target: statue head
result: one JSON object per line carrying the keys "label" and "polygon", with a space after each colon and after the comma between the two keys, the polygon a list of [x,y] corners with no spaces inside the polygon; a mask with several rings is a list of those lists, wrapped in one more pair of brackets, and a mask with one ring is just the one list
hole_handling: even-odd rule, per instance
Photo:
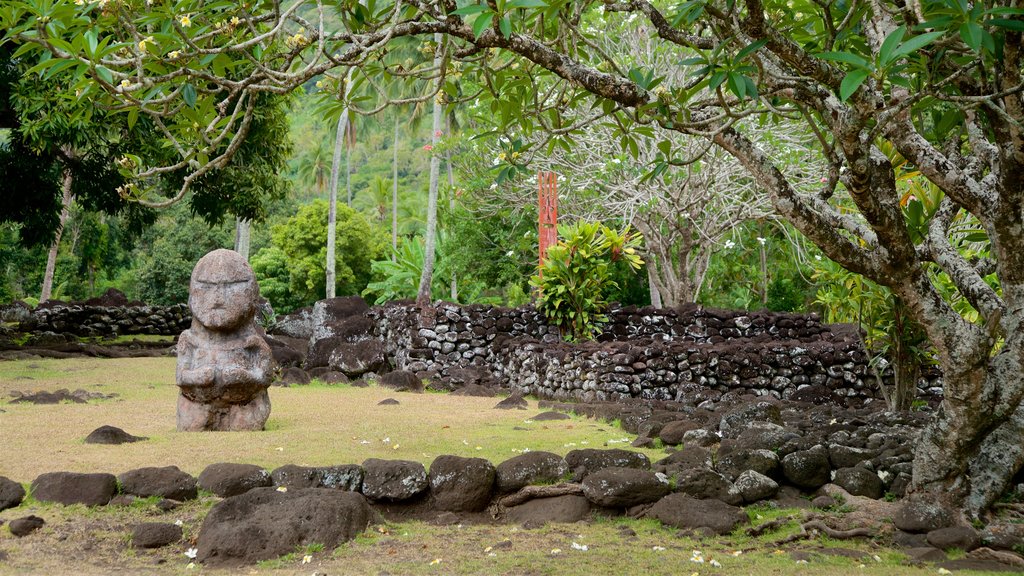
{"label": "statue head", "polygon": [[237,329],[253,319],[255,315],[259,290],[252,270],[244,258],[233,250],[219,249],[209,253],[199,260],[192,273],[189,294],[189,306],[196,321],[209,330],[225,332]]}

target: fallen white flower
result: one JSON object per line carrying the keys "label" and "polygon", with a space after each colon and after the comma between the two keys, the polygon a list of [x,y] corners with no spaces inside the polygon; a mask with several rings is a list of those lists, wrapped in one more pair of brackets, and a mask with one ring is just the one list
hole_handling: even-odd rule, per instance
{"label": "fallen white flower", "polygon": [[190,559],[195,559],[197,556],[198,552],[197,548],[193,547],[190,548],[183,554]]}
{"label": "fallen white flower", "polygon": [[571,546],[572,546],[573,549],[583,551],[588,551],[588,548],[589,549],[587,545],[581,545],[576,542],[572,542]]}

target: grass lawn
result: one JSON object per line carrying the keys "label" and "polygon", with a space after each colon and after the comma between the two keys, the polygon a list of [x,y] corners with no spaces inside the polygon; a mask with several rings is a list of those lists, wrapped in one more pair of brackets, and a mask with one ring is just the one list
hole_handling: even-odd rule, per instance
{"label": "grass lawn", "polygon": [[[483,457],[496,464],[527,449],[566,453],[575,448],[627,447],[632,438],[614,425],[585,419],[536,422],[529,419],[541,411],[533,399],[529,410],[495,410],[498,399],[400,393],[381,388],[319,385],[271,389],[272,411],[267,431],[255,433],[178,433],[175,428],[174,358],[103,359],[67,359],[0,362],[0,474],[26,484],[45,471],[121,472],[140,467],[174,465],[196,476],[208,464],[226,461],[252,463],[271,469],[284,464],[317,465],[360,463],[370,457],[417,460],[427,465],[440,454]],[[796,531],[795,524],[754,539],[741,534],[698,541],[654,521],[599,517],[589,522],[532,528],[501,524],[435,526],[413,520],[380,524],[334,551],[309,548],[241,571],[246,574],[515,574],[519,575],[676,574],[937,574],[937,567],[907,567],[904,555],[877,542],[834,542],[816,538],[779,549],[770,543]],[[196,574],[216,572],[201,566],[190,566],[186,553],[215,497],[206,495],[167,514],[148,500],[126,507],[66,507],[29,500],[19,508],[0,512],[2,521],[36,513],[48,522],[41,530],[21,540],[0,528],[0,574]],[[153,551],[133,551],[129,546],[131,526],[140,521],[181,521],[187,538],[181,543]],[[34,405],[8,403],[12,392],[54,391],[63,387],[117,396],[81,404]],[[117,446],[84,444],[84,436],[105,423],[150,440]],[[795,511],[759,507],[748,510],[755,524]],[[385,398],[399,399],[399,406],[377,406]],[[661,450],[645,450],[652,461],[664,456]]]}

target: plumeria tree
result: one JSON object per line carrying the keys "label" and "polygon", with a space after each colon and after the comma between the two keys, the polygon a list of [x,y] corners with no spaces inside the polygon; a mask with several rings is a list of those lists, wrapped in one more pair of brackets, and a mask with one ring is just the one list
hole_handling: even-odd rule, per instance
{"label": "plumeria tree", "polygon": [[[501,0],[256,2],[27,0],[2,4],[0,15],[8,41],[20,43],[16,56],[33,60],[35,73],[56,76],[83,102],[125,112],[129,119],[146,116],[177,157],[166,165],[150,166],[129,157],[124,167],[134,180],[126,196],[157,205],[181,199],[196,179],[227,162],[247,133],[258,92],[284,93],[319,75],[337,84],[347,68],[380,66],[378,58],[397,37],[443,35],[444,62],[462,61],[462,75],[477,77],[496,121],[529,130],[578,130],[560,116],[564,107],[587,102],[597,114],[615,115],[620,144],[634,156],[641,140],[659,140],[652,175],[661,174],[682,158],[674,139],[646,130],[656,124],[672,133],[704,136],[735,159],[770,196],[774,209],[836,262],[894,291],[928,334],[944,374],[944,401],[915,448],[913,489],[957,505],[976,517],[996,500],[1024,463],[1024,329],[1024,81],[1020,56],[1024,47],[1024,7],[1018,4],[932,0],[833,3],[804,0],[690,0],[669,5],[645,0]],[[775,159],[747,128],[746,121],[770,122],[798,121],[815,135],[825,162],[824,181],[812,192],[801,189],[796,169]],[[607,21],[642,20],[647,40],[671,50],[690,73],[683,81],[663,82],[667,71],[634,65],[631,56],[605,51],[595,42]],[[881,146],[891,146],[945,195],[922,236],[908,233],[891,158]],[[953,222],[966,212],[979,221],[991,247],[987,258],[967,258]],[[160,200],[146,182],[164,170],[190,170],[178,191]],[[936,288],[939,281],[951,283],[978,314],[977,323],[959,313]],[[552,78],[552,97],[538,98],[533,81],[538,75]],[[431,85],[450,87],[448,65],[431,69]],[[326,28],[325,13],[339,14],[342,27]],[[853,205],[843,210],[837,200],[847,194]],[[998,278],[998,291],[985,278],[992,273]]]}

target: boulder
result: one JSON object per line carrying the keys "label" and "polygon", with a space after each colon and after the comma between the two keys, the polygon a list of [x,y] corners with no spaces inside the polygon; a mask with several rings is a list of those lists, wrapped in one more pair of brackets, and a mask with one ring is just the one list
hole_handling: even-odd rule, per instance
{"label": "boulder", "polygon": [[25,491],[21,484],[0,475],[0,511],[19,506],[25,497]]}
{"label": "boulder", "polygon": [[31,488],[31,493],[36,500],[47,502],[56,502],[67,505],[76,504],[84,504],[88,506],[97,506],[107,504],[117,492],[117,478],[111,474],[98,473],[51,472],[42,474],[33,481]]}
{"label": "boulder", "polygon": [[564,495],[555,497],[534,499],[520,505],[506,509],[506,519],[515,523],[534,526],[549,523],[572,523],[585,519],[590,511],[590,503],[588,499],[582,496],[574,495]]}
{"label": "boulder", "polygon": [[9,524],[9,531],[15,536],[20,538],[26,536],[42,527],[46,523],[43,518],[33,515],[27,516],[12,520]]}
{"label": "boulder", "polygon": [[745,511],[739,508],[714,499],[700,500],[681,493],[673,493],[656,502],[647,515],[654,518],[666,525],[682,529],[707,529],[718,535],[728,534],[742,524],[749,523],[749,519]]}
{"label": "boulder", "polygon": [[[729,442],[729,451],[742,449],[755,450],[766,450],[773,451],[777,450],[791,440],[799,436],[795,433],[777,424],[769,422],[754,422],[737,437]],[[723,441],[723,452],[727,446]]]}
{"label": "boulder", "polygon": [[142,523],[135,526],[132,531],[131,542],[132,547],[138,549],[149,549],[163,547],[180,541],[184,532],[181,527],[172,523]]}
{"label": "boulder", "polygon": [[724,437],[735,438],[750,427],[753,422],[766,422],[780,426],[784,424],[779,407],[769,401],[757,401],[733,410],[723,415],[719,425],[719,430]]}
{"label": "boulder", "polygon": [[351,378],[358,377],[369,372],[383,372],[388,367],[384,343],[378,340],[364,340],[354,343],[339,343],[331,348],[326,365],[333,370],[341,372]]}
{"label": "boulder", "polygon": [[569,415],[560,412],[552,411],[547,411],[538,414],[529,419],[536,421],[548,421],[567,420],[571,418]]}
{"label": "boulder", "polygon": [[774,451],[759,449],[740,449],[720,457],[715,468],[728,479],[735,480],[744,471],[751,470],[769,477],[778,477],[780,463],[778,456]]}
{"label": "boulder", "polygon": [[290,314],[278,317],[269,331],[271,335],[279,335],[308,341],[312,335],[313,329],[312,307],[306,307],[294,311]]}
{"label": "boulder", "polygon": [[641,453],[622,449],[582,449],[573,450],[566,454],[565,461],[573,474],[573,480],[577,482],[581,481],[589,475],[600,470],[611,467],[632,468],[647,470],[651,468],[651,463],[647,456]]}
{"label": "boulder", "polygon": [[424,385],[421,379],[412,372],[404,370],[395,370],[383,375],[379,380],[379,384],[383,387],[399,391],[422,393],[424,390]]}
{"label": "boulder", "polygon": [[521,394],[514,393],[494,406],[495,409],[508,410],[513,409],[524,410],[528,408],[528,402],[523,398]]}
{"label": "boulder", "polygon": [[731,482],[719,473],[703,468],[694,468],[688,470],[684,470],[674,475],[675,485],[673,491],[683,493],[699,499],[716,499],[732,505],[738,505],[743,503],[743,497]]}
{"label": "boulder", "polygon": [[123,493],[141,497],[148,497],[157,496],[168,499],[180,501],[195,499],[198,495],[197,482],[195,478],[174,466],[165,467],[149,467],[132,470],[121,474],[118,478]]}
{"label": "boulder", "polygon": [[932,531],[953,526],[955,522],[955,515],[951,510],[925,497],[912,496],[904,500],[893,516],[893,522],[896,527],[906,532],[919,533]]}
{"label": "boulder", "polygon": [[862,462],[873,459],[877,454],[877,450],[872,450],[864,448],[851,447],[839,444],[830,444],[828,448],[830,461],[833,468],[838,469],[855,467]]}
{"label": "boulder", "polygon": [[353,464],[343,465],[317,467],[306,467],[294,465],[284,465],[271,472],[270,476],[274,485],[283,486],[289,489],[312,488],[327,488],[351,491],[361,491],[364,479],[364,471],[361,466]]}
{"label": "boulder", "polygon": [[269,473],[261,467],[250,464],[226,463],[216,463],[208,466],[201,472],[198,478],[198,486],[222,498],[239,495],[255,488],[272,486],[273,483]]}
{"label": "boulder", "polygon": [[84,442],[88,444],[96,444],[117,445],[127,443],[131,443],[146,440],[146,437],[140,437],[132,435],[117,427],[107,425],[103,425],[93,431],[85,438]]}
{"label": "boulder", "polygon": [[311,378],[308,373],[301,368],[294,366],[284,369],[276,383],[276,384],[285,386],[296,385],[305,385],[310,384]]}
{"label": "boulder", "polygon": [[705,448],[687,445],[682,449],[654,463],[653,470],[671,476],[683,471],[693,468],[701,468],[712,469],[712,463],[711,453]]}
{"label": "boulder", "polygon": [[569,468],[565,460],[556,454],[542,451],[536,451],[523,454],[504,461],[496,467],[496,489],[501,494],[513,492],[531,484],[553,483],[562,479],[569,473]]}
{"label": "boulder", "polygon": [[876,499],[880,498],[883,494],[884,488],[882,481],[876,473],[861,467],[853,467],[851,468],[843,468],[836,471],[833,479],[833,483],[841,487],[851,494],[858,496],[865,496],[869,498]]}
{"label": "boulder", "polygon": [[450,455],[443,455],[436,458],[430,466],[429,479],[434,508],[439,510],[458,512],[478,512],[484,510],[490,502],[493,493],[496,473],[495,468],[489,461],[481,458],[467,458]]}
{"label": "boulder", "polygon": [[982,543],[980,534],[977,530],[970,526],[952,526],[931,531],[927,533],[927,542],[933,546],[942,550],[948,551],[952,549],[958,549],[967,552],[969,552],[979,547]]}
{"label": "boulder", "polygon": [[[264,335],[264,339],[270,348],[272,357],[276,365],[282,368],[302,367],[306,351],[306,346],[305,341],[289,338],[285,336],[276,337]],[[299,345],[301,342],[301,349],[296,349],[294,345]]]}
{"label": "boulder", "polygon": [[197,541],[197,560],[212,566],[236,566],[274,558],[293,552],[304,545],[319,544],[329,550],[344,542],[351,540],[366,528],[371,518],[372,512],[366,498],[359,493],[319,488],[312,488],[281,492],[273,488],[257,488],[240,495],[225,499],[212,508],[202,524]]}
{"label": "boulder", "polygon": [[677,420],[666,423],[657,434],[658,436],[665,445],[674,446],[683,443],[685,433],[700,428],[699,425],[689,420]]}
{"label": "boulder", "polygon": [[408,500],[423,494],[430,486],[424,466],[418,462],[402,460],[367,459],[363,464],[364,474],[362,492],[366,497],[376,501],[396,502]]}
{"label": "boulder", "polygon": [[807,450],[799,450],[786,455],[782,460],[782,467],[784,476],[791,484],[806,490],[816,489],[830,481],[831,477],[831,470],[827,451],[822,445],[817,445]]}
{"label": "boulder", "polygon": [[584,495],[589,501],[599,506],[611,508],[627,508],[640,504],[647,504],[657,501],[670,492],[668,479],[651,471],[632,468],[611,467],[602,469],[587,476],[582,483]]}
{"label": "boulder", "polygon": [[747,504],[774,497],[779,491],[779,484],[771,478],[753,470],[746,470],[737,477],[734,483],[735,487]]}

